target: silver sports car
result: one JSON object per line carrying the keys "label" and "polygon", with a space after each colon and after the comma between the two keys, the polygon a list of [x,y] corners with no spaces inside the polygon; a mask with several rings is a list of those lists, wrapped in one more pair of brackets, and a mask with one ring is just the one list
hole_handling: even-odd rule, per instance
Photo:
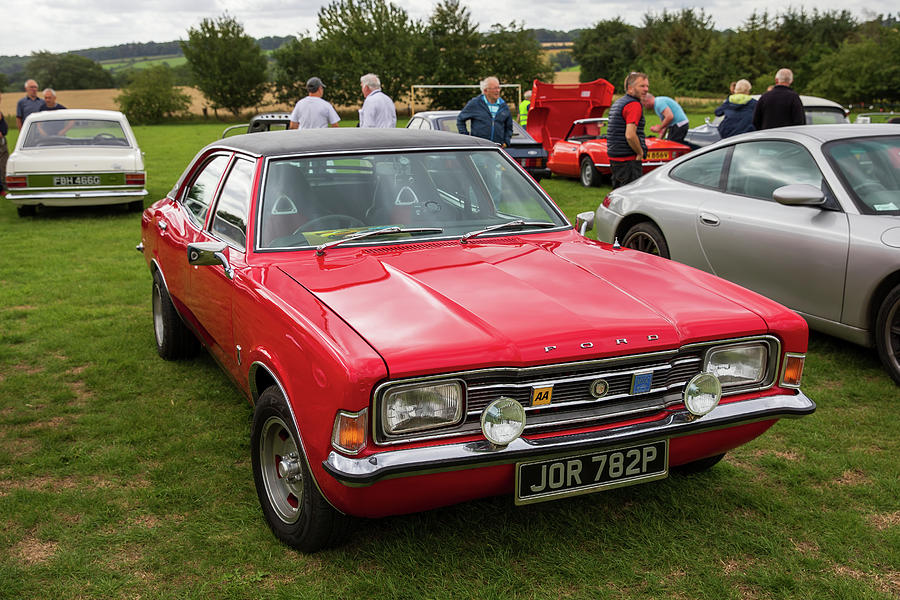
{"label": "silver sports car", "polygon": [[811,328],[867,346],[875,346],[890,375],[900,384],[900,125],[884,124],[854,125],[842,124],[778,128],[735,136],[689,154],[609,194],[595,212],[578,215],[582,232],[596,225],[598,238],[679,261],[726,278],[774,299],[804,315]]}

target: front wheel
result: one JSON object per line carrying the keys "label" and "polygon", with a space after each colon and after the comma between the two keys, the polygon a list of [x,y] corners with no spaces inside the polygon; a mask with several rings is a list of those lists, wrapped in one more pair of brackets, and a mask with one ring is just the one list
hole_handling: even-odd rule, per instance
{"label": "front wheel", "polygon": [[900,384],[900,285],[896,285],[888,294],[882,302],[876,318],[875,340],[880,359],[887,370],[896,383]]}
{"label": "front wheel", "polygon": [[258,497],[266,522],[274,534],[286,544],[303,552],[314,552],[339,543],[345,536],[350,519],[336,510],[325,500],[311,476],[306,457],[285,399],[279,388],[273,386],[266,389],[258,398],[253,418],[251,441],[251,455],[254,479]]}
{"label": "front wheel", "polygon": [[653,224],[648,222],[643,222],[635,225],[628,229],[621,243],[622,246],[666,258],[670,258],[669,250],[665,239],[659,228]]}
{"label": "front wheel", "polygon": [[590,156],[582,156],[580,163],[580,179],[583,186],[588,187],[595,187],[600,185],[600,176]]}

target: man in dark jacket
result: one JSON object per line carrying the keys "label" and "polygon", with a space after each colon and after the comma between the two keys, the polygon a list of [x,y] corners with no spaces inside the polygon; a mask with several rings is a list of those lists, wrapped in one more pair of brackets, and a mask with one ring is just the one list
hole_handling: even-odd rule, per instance
{"label": "man in dark jacket", "polygon": [[619,187],[639,178],[643,172],[642,162],[647,153],[642,100],[649,91],[649,81],[646,73],[632,72],[626,78],[624,83],[626,93],[611,106],[608,113],[607,136],[607,148],[610,164],[612,184],[613,188]]}
{"label": "man in dark jacket", "polygon": [[[472,135],[500,143],[504,148],[509,145],[512,134],[512,118],[508,106],[500,96],[500,83],[496,77],[488,77],[479,83],[483,93],[470,100],[459,114],[457,120],[457,126],[459,133],[466,135]],[[470,124],[468,130],[466,125],[468,121]]]}
{"label": "man in dark jacket", "polygon": [[805,115],[800,97],[790,86],[793,80],[793,75],[790,69],[782,68],[775,74],[775,85],[768,91],[761,96],[754,111],[753,124],[756,130],[768,129],[793,125],[805,125]]}
{"label": "man in dark jacket", "polygon": [[718,131],[722,139],[738,134],[753,131],[753,114],[758,101],[750,96],[751,86],[750,82],[744,78],[733,84],[733,92],[720,106],[715,109],[715,115],[725,117],[718,126]]}

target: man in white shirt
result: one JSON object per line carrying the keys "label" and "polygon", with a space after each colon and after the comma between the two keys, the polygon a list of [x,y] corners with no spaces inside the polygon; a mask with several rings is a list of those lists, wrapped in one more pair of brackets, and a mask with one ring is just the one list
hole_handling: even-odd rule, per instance
{"label": "man in white shirt", "polygon": [[363,95],[365,99],[359,113],[359,126],[373,128],[396,128],[396,112],[394,102],[381,89],[381,84],[377,75],[370,73],[361,77],[360,81]]}
{"label": "man in white shirt", "polygon": [[337,127],[340,119],[333,106],[322,98],[325,86],[318,77],[312,77],[306,82],[308,96],[297,102],[290,116],[289,129],[309,129],[314,128]]}

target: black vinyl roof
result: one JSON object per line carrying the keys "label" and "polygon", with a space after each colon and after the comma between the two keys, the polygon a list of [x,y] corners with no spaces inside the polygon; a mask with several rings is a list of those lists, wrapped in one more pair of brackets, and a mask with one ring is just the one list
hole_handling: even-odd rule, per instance
{"label": "black vinyl roof", "polygon": [[338,127],[334,128],[262,132],[233,136],[210,144],[203,151],[219,148],[233,149],[260,156],[277,156],[302,153],[375,151],[441,148],[497,148],[497,144],[481,138],[440,131],[423,131],[400,128],[390,129]]}

